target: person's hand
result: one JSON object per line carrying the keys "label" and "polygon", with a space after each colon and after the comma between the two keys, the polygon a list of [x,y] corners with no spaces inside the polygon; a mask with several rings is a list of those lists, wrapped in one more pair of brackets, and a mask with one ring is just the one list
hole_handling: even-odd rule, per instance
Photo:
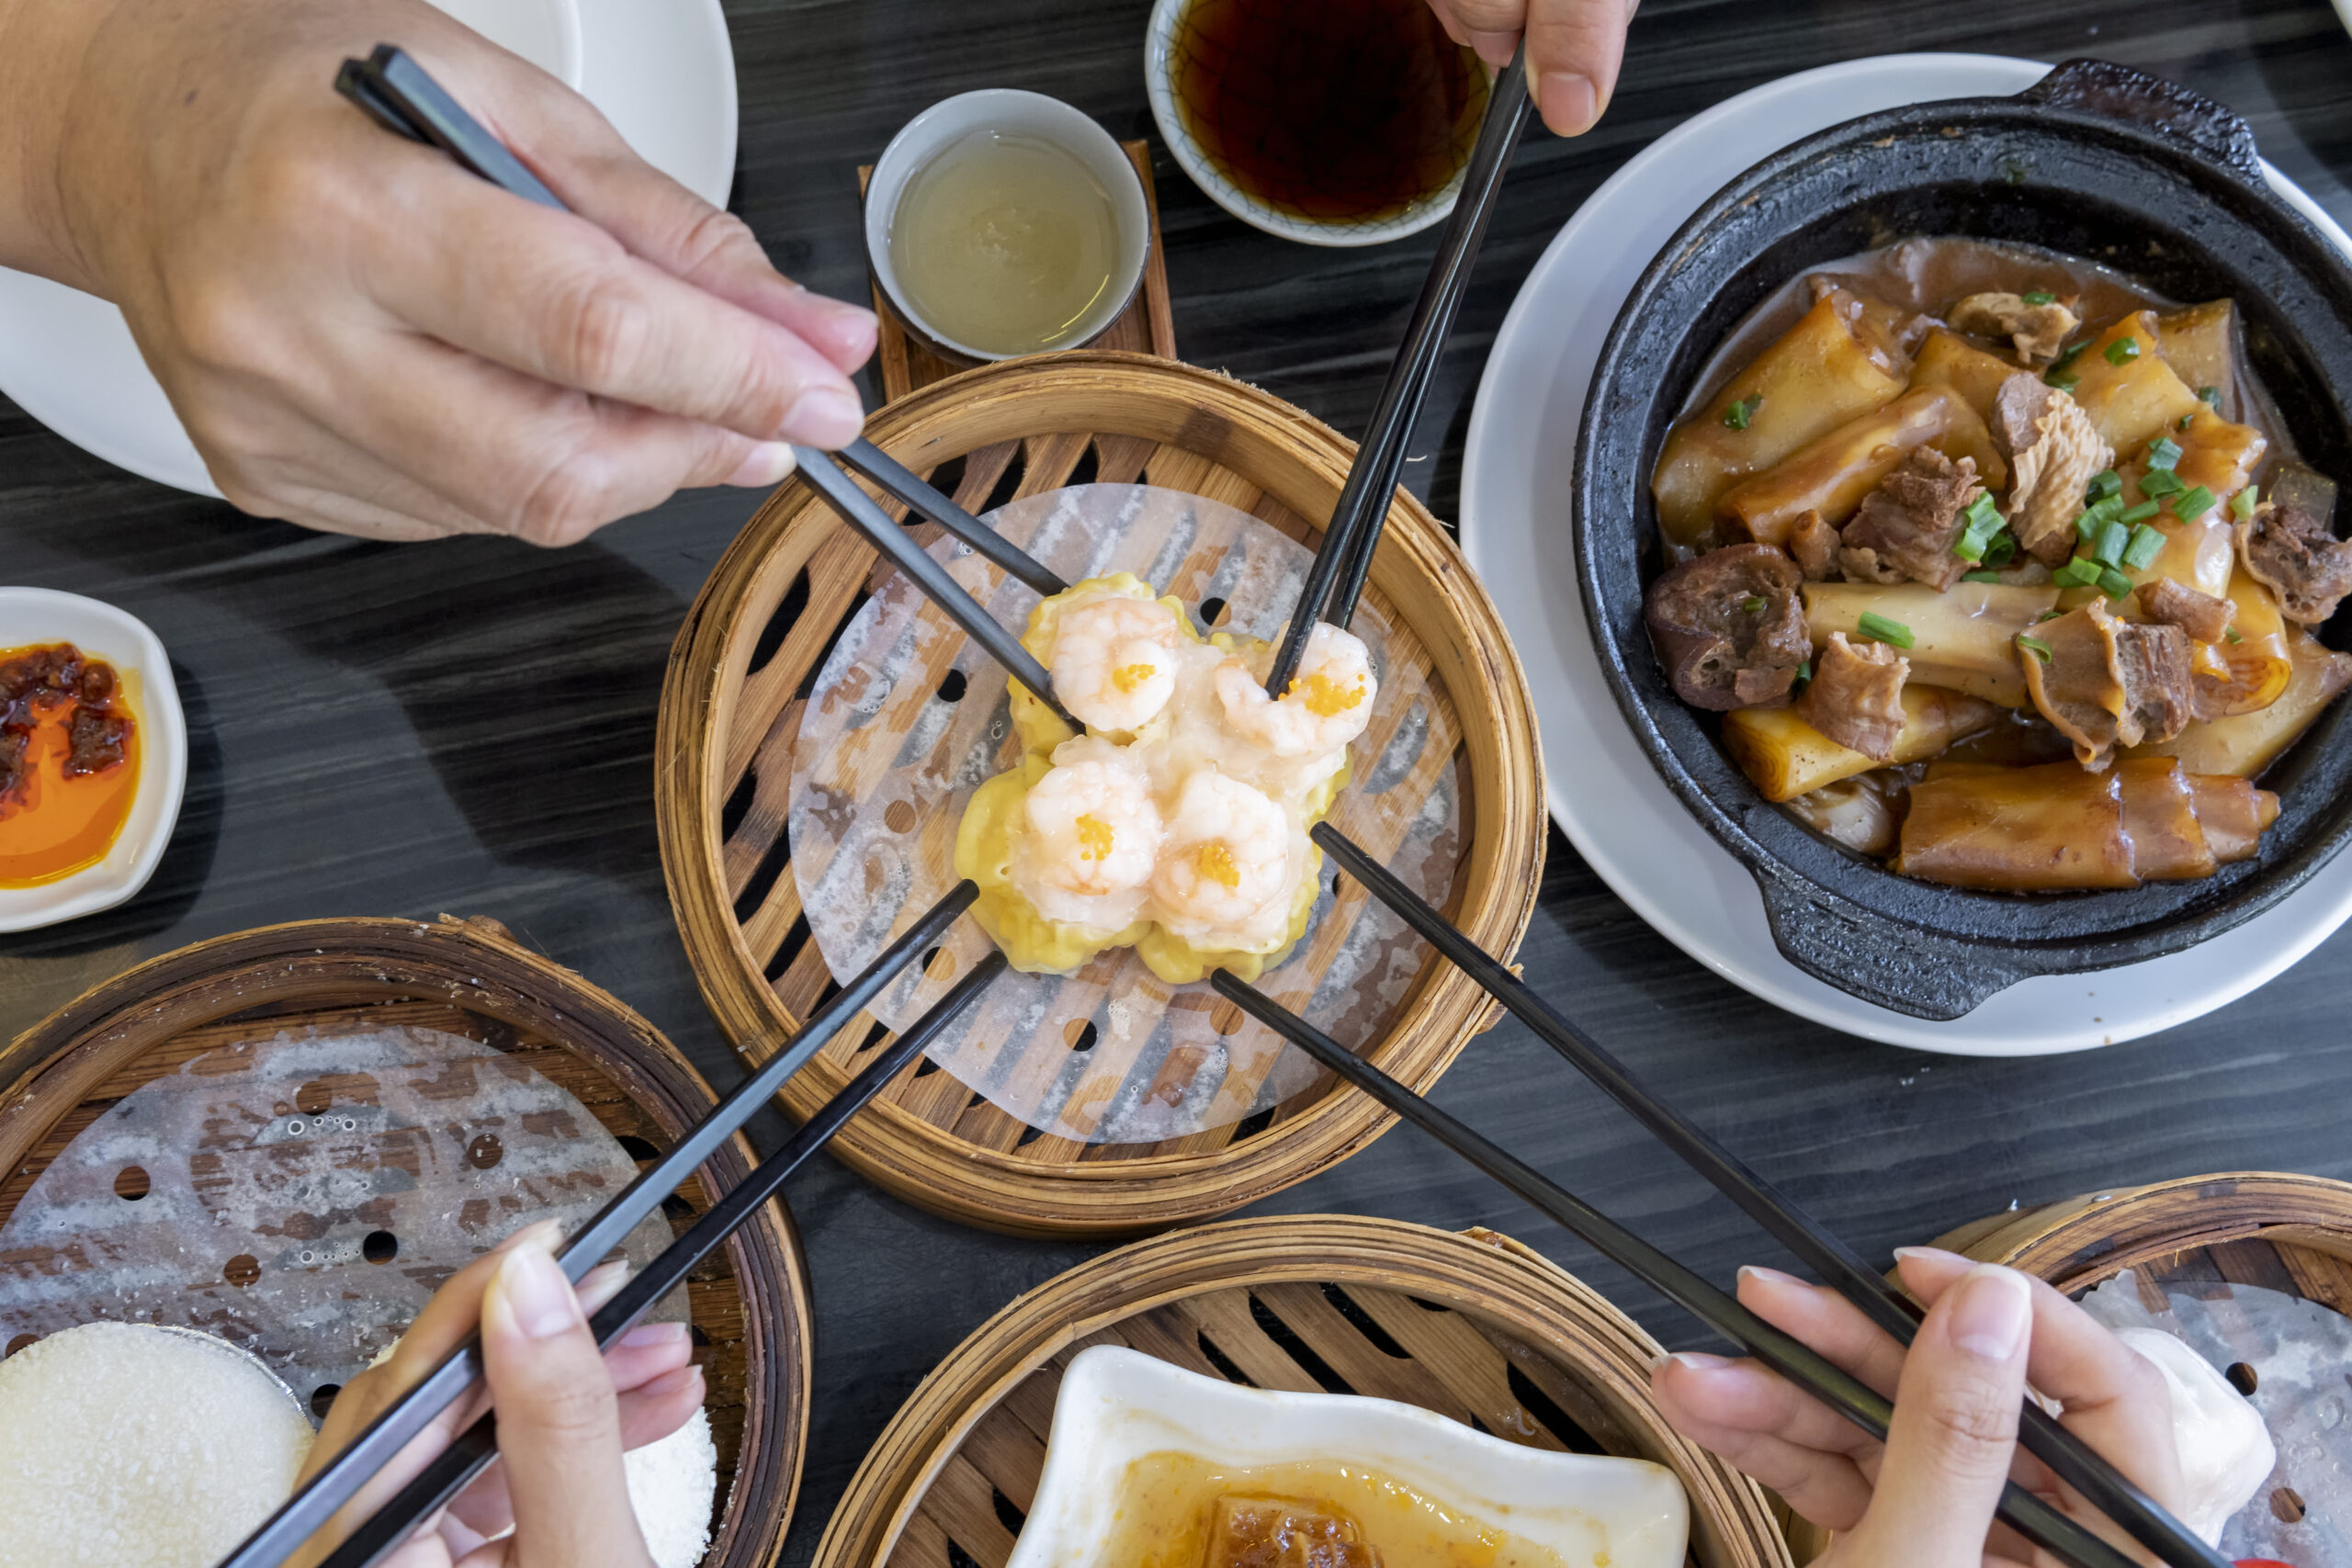
{"label": "person's hand", "polygon": [[[487,531],[562,545],[692,485],[771,486],[790,470],[792,442],[835,447],[857,434],[862,407],[848,378],[876,340],[871,312],[809,294],[776,273],[749,230],[641,162],[585,99],[416,0],[0,0],[0,262],[40,272],[116,302],[224,494],[245,511],[386,539]],[[386,131],[332,89],[338,64],[383,40],[406,49],[574,210],[560,214],[503,192],[432,150]]]}
{"label": "person's hand", "polygon": [[291,1561],[300,1568],[316,1563],[482,1413],[495,1404],[502,1457],[470,1486],[385,1560],[385,1568],[645,1568],[651,1562],[628,1496],[622,1452],[668,1436],[702,1406],[706,1388],[684,1324],[642,1324],[600,1359],[586,1318],[626,1282],[625,1265],[609,1264],[582,1279],[575,1293],[551,1256],[560,1237],[552,1223],[528,1228],[450,1278],[409,1329],[390,1359],[345,1384],[332,1407],[302,1474],[307,1479],[479,1325],[489,1389],[446,1412],[380,1472]]}
{"label": "person's hand", "polygon": [[1608,106],[1619,74],[1626,31],[1639,0],[1429,0],[1437,16],[1455,41],[1474,49],[1487,63],[1498,69],[1509,63],[1524,32],[1529,89],[1546,125],[1560,136],[1578,136],[1594,126]]}
{"label": "person's hand", "polygon": [[1756,1363],[1682,1352],[1660,1361],[1653,1390],[1674,1427],[1779,1494],[1804,1517],[1839,1534],[1822,1563],[1831,1568],[1972,1568],[2056,1562],[1993,1519],[2003,1481],[2010,1477],[2137,1557],[2120,1530],[2014,1444],[2027,1382],[2064,1405],[2064,1424],[2158,1502],[2174,1507],[2182,1494],[2166,1386],[2158,1370],[2044,1282],[1945,1252],[1919,1247],[1897,1254],[1904,1284],[1931,1307],[1908,1354],[1838,1294],[1766,1269],[1742,1269],[1738,1294],[1744,1305],[1896,1402],[1891,1435],[1884,1446]]}

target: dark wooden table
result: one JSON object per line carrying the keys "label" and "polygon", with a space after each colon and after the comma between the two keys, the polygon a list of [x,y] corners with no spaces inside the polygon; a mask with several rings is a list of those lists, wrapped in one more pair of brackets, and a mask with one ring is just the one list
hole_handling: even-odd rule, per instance
{"label": "dark wooden table", "polygon": [[[488,914],[647,1013],[722,1085],[737,1068],[702,1007],[673,929],[655,850],[650,748],[664,655],[684,609],[755,499],[731,491],[689,495],[561,553],[481,539],[391,547],[303,533],[132,479],[0,405],[0,578],[98,595],[143,616],[172,651],[193,739],[189,788],[176,839],[152,886],[118,911],[0,942],[0,1039],[133,961],[186,942],[265,922],[342,914]],[[2161,1037],[2075,1056],[2009,1062],[1943,1058],[1868,1044],[1777,1012],[1716,978],[1645,927],[1554,833],[1526,973],[1723,1139],[1873,1256],[2018,1201],[2193,1172],[2253,1167],[2352,1177],[2345,933],[2252,997]],[[2342,219],[2352,220],[2352,44],[2325,0],[1649,0],[1634,29],[1623,91],[1596,134],[1525,145],[1414,446],[1408,481],[1450,517],[1476,375],[1520,280],[1561,221],[1627,156],[1692,112],[1788,71],[1899,48],[2110,57],[2186,82],[2247,115],[2267,154]],[[1073,101],[1121,136],[1154,136],[1140,74],[1145,0],[731,0],[744,119],[735,201],[785,269],[828,293],[864,297],[854,169],[920,107],[965,88],[1018,85]],[[906,1208],[828,1164],[791,1190],[820,1309],[814,1434],[791,1558],[805,1562],[833,1502],[879,1427],[935,1359],[997,1307],[1091,1250],[968,1232]],[[1350,432],[1362,428],[1433,243],[1431,236],[1367,251],[1317,251],[1273,241],[1224,216],[1157,150],[1179,341],[1186,357],[1262,385]],[[1749,1226],[1515,1026],[1506,1023],[1443,1082],[1440,1100],[1714,1277],[1771,1254]],[[1508,1229],[1592,1280],[1671,1343],[1702,1343],[1694,1325],[1408,1131],[1265,1205]]]}

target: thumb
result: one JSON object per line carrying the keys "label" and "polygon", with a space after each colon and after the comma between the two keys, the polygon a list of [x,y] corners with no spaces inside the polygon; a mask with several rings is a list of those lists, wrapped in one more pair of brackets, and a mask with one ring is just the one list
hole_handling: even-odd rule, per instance
{"label": "thumb", "polygon": [[628,1495],[616,1396],[574,1291],[551,1256],[537,1248],[517,1248],[504,1258],[485,1296],[481,1330],[486,1372],[498,1418],[501,1459],[516,1526],[509,1562],[517,1568],[561,1568],[647,1563],[649,1559]]}
{"label": "thumb", "polygon": [[1906,1356],[1897,1388],[1895,1412],[1872,1500],[1855,1534],[1859,1562],[1903,1562],[1909,1568],[1977,1568],[2013,1457],[2030,1339],[2031,1295],[2024,1277],[2006,1268],[1978,1267],[1937,1301]]}

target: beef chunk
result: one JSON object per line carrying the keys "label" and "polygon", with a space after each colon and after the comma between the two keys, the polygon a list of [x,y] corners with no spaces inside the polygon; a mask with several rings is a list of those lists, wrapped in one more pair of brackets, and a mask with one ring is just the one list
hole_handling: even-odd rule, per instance
{"label": "beef chunk", "polygon": [[1792,527],[1787,545],[1808,581],[1826,581],[1837,575],[1837,554],[1840,541],[1838,530],[1823,519],[1817,511],[1806,511]]}
{"label": "beef chunk", "polygon": [[2142,609],[2151,621],[2180,626],[2194,642],[2217,643],[2224,638],[2235,610],[2230,601],[2207,594],[2166,577],[2145,583],[2138,590]]}
{"label": "beef chunk", "polygon": [[1990,292],[1969,296],[1953,304],[1946,317],[1954,331],[2010,343],[2022,365],[2034,367],[2054,359],[2065,342],[2080,324],[2071,299],[2030,305],[2018,293]]}
{"label": "beef chunk", "polygon": [[1924,582],[1940,591],[1949,589],[1969,567],[1952,549],[1964,525],[1962,512],[1980,491],[1973,459],[1963,457],[1956,463],[1930,446],[1916,448],[1863,502],[1843,530],[1838,562],[1848,579],[1892,584],[1908,580]]}
{"label": "beef chunk", "polygon": [[1378,1550],[1362,1540],[1360,1529],[1352,1519],[1300,1499],[1226,1495],[1217,1499],[1203,1568],[1381,1568]]}
{"label": "beef chunk", "polygon": [[124,716],[86,706],[77,706],[71,717],[68,733],[69,748],[62,773],[70,777],[102,772],[122,762],[131,726]]}
{"label": "beef chunk", "polygon": [[2335,538],[2333,524],[2336,487],[2330,480],[2300,467],[2290,467],[2274,484],[2270,500],[2256,509],[2255,517],[2237,525],[2237,543],[2247,572],[2277,592],[2284,616],[2308,626],[2327,621],[2352,587],[2352,543]]}
{"label": "beef chunk", "polygon": [[29,748],[30,733],[28,729],[14,727],[0,727],[0,804],[6,803],[23,782],[26,757]]}
{"label": "beef chunk", "polygon": [[2021,548],[2045,565],[2056,568],[2073,554],[2076,542],[2074,521],[2083,509],[2089,479],[2112,465],[2114,454],[2072,396],[2028,372],[2008,377],[1995,393],[1992,434],[2012,467],[2007,516]]}
{"label": "beef chunk", "polygon": [[2047,660],[2024,647],[2018,652],[2029,692],[2037,709],[2074,744],[2076,759],[2086,770],[2104,770],[2115,748],[2171,739],[2187,725],[2193,714],[2188,636],[2177,626],[2128,624],[2114,617],[2102,599],[2036,626],[2031,635],[2051,651]]}
{"label": "beef chunk", "polygon": [[1910,665],[1894,648],[1876,642],[1851,643],[1842,632],[1832,634],[1816,661],[1813,678],[1795,705],[1801,717],[1827,739],[1883,763],[1894,761],[1897,740],[1907,720],[1901,695]]}
{"label": "beef chunk", "polygon": [[1645,600],[1645,623],[1679,696],[1694,705],[1717,711],[1778,703],[1785,699],[1799,667],[1811,657],[1811,645],[1798,591],[1802,579],[1794,562],[1776,547],[1747,543],[1715,550],[1675,566],[1652,582]]}

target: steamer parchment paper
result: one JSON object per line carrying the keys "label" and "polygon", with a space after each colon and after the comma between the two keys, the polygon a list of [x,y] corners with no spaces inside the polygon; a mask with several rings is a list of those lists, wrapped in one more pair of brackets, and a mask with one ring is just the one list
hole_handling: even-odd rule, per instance
{"label": "steamer parchment paper", "polygon": [[[152,1323],[203,1330],[258,1355],[302,1400],[348,1381],[405,1328],[445,1279],[517,1229],[549,1217],[574,1230],[637,1176],[637,1162],[571,1094],[515,1056],[445,1032],[397,1026],[291,1032],[213,1048],[129,1093],[84,1128],[32,1183],[0,1230],[0,1348],[93,1320]],[[623,1251],[641,1267],[671,1239],[660,1211],[630,1235]],[[683,1319],[683,1297],[673,1297],[650,1315]]]}
{"label": "steamer parchment paper", "polygon": [[[810,933],[837,979],[855,974],[953,885],[956,831],[974,789],[1017,761],[1003,671],[899,574],[890,570],[829,653],[805,706],[795,748],[788,824],[792,867]],[[1031,1129],[1080,1142],[1151,1143],[1230,1125],[1314,1085],[1313,1062],[1200,984],[1171,988],[1126,950],[1112,950],[1069,977],[1007,973],[927,1053],[941,1068]],[[1182,491],[1099,483],[1014,501],[989,516],[994,526],[1071,582],[1125,570],[1186,603],[1197,628],[1273,638],[1284,624],[1312,556],[1287,535],[1237,509]],[[1379,687],[1370,727],[1351,748],[1352,777],[1329,818],[1432,903],[1447,903],[1467,837],[1466,772],[1456,716],[1414,636],[1368,592],[1351,628],[1369,647]],[[1287,963],[1261,979],[1261,988],[1351,1047],[1374,1042],[1394,1019],[1429,957],[1419,939],[1326,862],[1312,924]],[[871,1010],[888,1029],[904,1029],[989,947],[986,935],[966,919],[927,964],[910,970]],[[930,553],[1016,635],[1039,598],[953,539],[940,538]]]}
{"label": "steamer parchment paper", "polygon": [[2352,1320],[2322,1303],[2253,1285],[2222,1281],[2156,1280],[2125,1270],[2081,1298],[2086,1310],[2109,1327],[2149,1326],[2178,1337],[2221,1371],[2241,1362],[2254,1371],[2256,1385],[2248,1398],[2264,1418],[2278,1452],[2277,1465],[2247,1505],[2230,1519],[2219,1545],[2233,1560],[2263,1558],[2301,1565],[2352,1564]]}

